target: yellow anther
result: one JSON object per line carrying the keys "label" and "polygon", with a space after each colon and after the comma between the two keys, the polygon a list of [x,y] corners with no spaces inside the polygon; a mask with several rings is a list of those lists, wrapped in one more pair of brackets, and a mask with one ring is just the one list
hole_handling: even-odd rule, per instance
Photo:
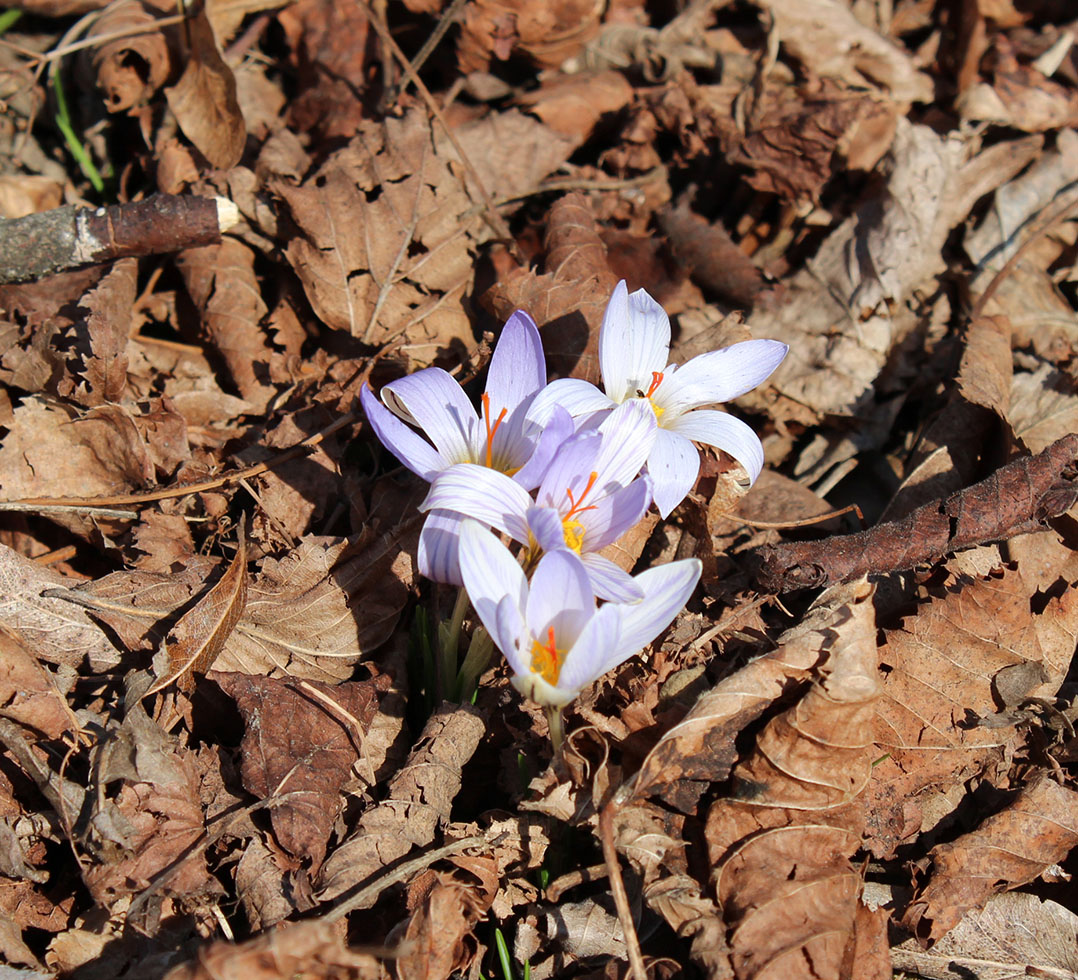
{"label": "yellow anther", "polygon": [[530,667],[532,672],[537,674],[550,684],[556,685],[562,664],[564,659],[565,651],[557,648],[555,641],[554,626],[548,628],[548,637],[545,645],[533,640],[532,654]]}

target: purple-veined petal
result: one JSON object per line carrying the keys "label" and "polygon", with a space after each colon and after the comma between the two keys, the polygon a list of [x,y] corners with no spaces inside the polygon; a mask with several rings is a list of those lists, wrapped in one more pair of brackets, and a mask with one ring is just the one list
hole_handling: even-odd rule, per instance
{"label": "purple-veined petal", "polygon": [[621,606],[606,604],[588,622],[567,655],[558,678],[557,688],[569,696],[569,700],[613,666],[625,659],[620,655],[623,643],[620,633]]}
{"label": "purple-veined petal", "polygon": [[[749,340],[718,350],[703,353],[691,359],[666,376],[652,397],[657,405],[673,417],[702,406],[730,401],[763,383],[779,365],[788,351],[788,345],[772,340]],[[664,413],[663,423],[669,425]]]}
{"label": "purple-veined petal", "polygon": [[579,379],[557,379],[549,384],[538,393],[528,412],[528,419],[545,426],[556,406],[562,406],[575,419],[613,408],[615,403],[597,387],[586,381]]}
{"label": "purple-veined petal", "polygon": [[537,500],[540,505],[555,507],[564,515],[572,505],[567,491],[572,491],[573,500],[579,502],[587,486],[602,444],[602,435],[596,431],[577,434],[564,442],[554,457],[538,489]]}
{"label": "purple-veined petal", "polygon": [[598,485],[605,486],[613,483],[623,486],[629,483],[639,472],[648,458],[657,433],[656,415],[646,400],[634,399],[619,406],[604,419],[598,430],[603,439],[594,467],[599,474]]}
{"label": "purple-veined petal", "polygon": [[619,603],[636,603],[644,597],[644,593],[633,577],[607,558],[593,552],[585,552],[580,556],[587,572],[592,589],[597,598]]}
{"label": "purple-veined petal", "polygon": [[541,642],[545,641],[550,627],[554,628],[557,647],[564,649],[572,645],[586,622],[595,612],[595,601],[585,569],[578,556],[569,550],[548,552],[541,558],[532,576],[527,603],[526,620],[528,631]]}
{"label": "purple-veined petal", "polygon": [[642,288],[629,296],[624,279],[616,285],[604,314],[599,337],[600,368],[606,394],[617,403],[649,390],[653,372],[662,372],[667,362],[671,335],[669,318],[660,305]]}
{"label": "purple-veined petal", "polygon": [[647,462],[648,473],[652,481],[653,499],[661,517],[665,519],[684,498],[694,484],[699,471],[699,452],[689,439],[671,430],[659,428]]}
{"label": "purple-veined petal", "polygon": [[411,421],[425,432],[446,463],[477,462],[480,423],[475,411],[459,384],[445,371],[432,366],[392,382],[381,388],[381,398],[388,408],[406,421]]}
{"label": "purple-veined petal", "polygon": [[539,332],[533,320],[526,312],[519,310],[512,314],[506,322],[491,357],[486,387],[491,412],[494,420],[503,408],[510,414],[529,396],[540,390],[546,383],[546,366]]}
{"label": "purple-veined petal", "polygon": [[603,607],[617,609],[619,613],[619,647],[613,660],[601,665],[601,674],[613,668],[648,645],[667,627],[689,599],[698,582],[702,567],[699,559],[685,559],[647,570],[634,578],[645,594],[644,600],[632,605],[618,604]]}
{"label": "purple-veined petal", "polygon": [[525,661],[520,650],[520,644],[526,632],[523,614],[512,597],[507,595],[503,597],[496,607],[494,629],[487,627],[495,644],[502,652],[514,673],[530,673],[529,666]]}
{"label": "purple-veined petal", "polygon": [[590,552],[599,551],[616,540],[643,517],[652,500],[652,486],[650,478],[646,476],[635,480],[628,485],[594,500],[594,509],[580,512],[577,518],[585,530],[582,542],[583,550]]}
{"label": "purple-veined petal", "polygon": [[455,512],[491,526],[523,543],[528,543],[525,515],[533,502],[528,492],[511,478],[494,470],[473,464],[465,463],[451,466],[440,474],[433,482],[427,496],[418,508],[421,512],[436,509]]}
{"label": "purple-veined petal", "polygon": [[561,445],[574,434],[574,424],[570,415],[561,405],[554,407],[545,426],[534,441],[534,448],[530,457],[512,477],[516,482],[529,491],[540,485]]}
{"label": "purple-veined petal", "polygon": [[407,468],[429,483],[446,465],[435,449],[381,404],[365,384],[360,393],[360,400],[368,421],[380,442]]}
{"label": "purple-veined petal", "polygon": [[755,482],[763,468],[764,456],[762,444],[759,438],[747,424],[730,414],[712,409],[703,409],[689,412],[674,420],[670,430],[686,438],[722,449],[740,463],[748,473],[751,483]]}
{"label": "purple-veined petal", "polygon": [[417,554],[417,566],[420,574],[434,581],[459,586],[463,584],[459,562],[459,537],[461,518],[459,514],[446,510],[433,510],[428,514],[420,533]]}
{"label": "purple-veined petal", "polygon": [[[522,633],[528,594],[528,585],[523,571],[506,547],[488,530],[472,519],[461,520],[459,539],[460,543],[459,563],[464,586],[479,617],[504,655],[510,649],[514,650]],[[507,598],[518,612],[519,621],[514,633],[507,625],[507,614],[499,612],[499,604]]]}
{"label": "purple-veined petal", "polygon": [[564,534],[564,527],[560,513],[553,507],[536,505],[527,510],[526,518],[529,529],[539,547],[545,552],[568,549]]}

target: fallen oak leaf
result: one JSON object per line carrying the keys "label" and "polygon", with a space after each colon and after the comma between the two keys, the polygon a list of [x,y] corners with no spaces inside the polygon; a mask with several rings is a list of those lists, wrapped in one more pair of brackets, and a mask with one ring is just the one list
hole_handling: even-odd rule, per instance
{"label": "fallen oak leaf", "polygon": [[961,549],[1041,529],[1046,520],[1066,513],[1078,497],[1075,466],[1078,461],[1078,435],[1069,433],[1036,455],[1012,460],[984,480],[947,497],[921,506],[904,518],[849,535],[829,537],[820,541],[787,543],[761,547],[747,556],[759,591],[775,593],[823,586],[860,577],[909,569]]}
{"label": "fallen oak leaf", "polygon": [[165,638],[164,647],[168,660],[167,673],[151,685],[143,697],[154,694],[173,683],[182,691],[189,694],[194,690],[194,674],[205,674],[214,663],[244,612],[247,597],[246,542],[242,521],[238,529],[238,544],[236,554],[221,578],[202,598],[177,621]]}

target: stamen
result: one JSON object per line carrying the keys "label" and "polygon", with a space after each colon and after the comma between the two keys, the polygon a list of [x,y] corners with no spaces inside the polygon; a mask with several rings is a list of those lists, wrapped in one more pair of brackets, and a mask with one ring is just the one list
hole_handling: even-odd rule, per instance
{"label": "stamen", "polygon": [[484,393],[481,397],[486,434],[485,465],[489,468],[493,468],[492,455],[492,443],[494,435],[506,416],[508,410],[503,407],[492,426],[490,420],[490,401],[488,393]]}
{"label": "stamen", "polygon": [[531,667],[532,672],[538,674],[550,684],[556,684],[558,679],[564,653],[556,647],[554,626],[550,626],[548,630],[547,643],[542,645],[538,640],[533,640]]}
{"label": "stamen", "polygon": [[568,547],[579,555],[582,551],[585,528],[581,522],[575,519],[576,515],[588,510],[596,509],[597,505],[584,506],[583,502],[593,487],[597,479],[598,473],[592,470],[588,481],[578,500],[574,498],[572,490],[568,487],[566,492],[570,502],[570,509],[562,518],[564,539]]}

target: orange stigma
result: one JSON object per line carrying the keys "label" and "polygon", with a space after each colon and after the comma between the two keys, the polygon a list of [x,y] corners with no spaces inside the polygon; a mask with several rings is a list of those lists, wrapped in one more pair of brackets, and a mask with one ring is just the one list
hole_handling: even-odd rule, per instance
{"label": "orange stigma", "polygon": [[652,372],[652,381],[645,395],[649,400],[663,380],[664,376],[664,372]]}
{"label": "orange stigma", "polygon": [[548,630],[547,642],[545,645],[533,639],[531,670],[552,685],[557,683],[564,652],[556,648],[554,627],[550,626]]}
{"label": "orange stigma", "polygon": [[493,468],[492,455],[492,446],[493,438],[507,413],[507,409],[503,407],[492,426],[490,420],[490,401],[488,393],[484,393],[481,397],[486,434],[485,465],[489,468]]}

